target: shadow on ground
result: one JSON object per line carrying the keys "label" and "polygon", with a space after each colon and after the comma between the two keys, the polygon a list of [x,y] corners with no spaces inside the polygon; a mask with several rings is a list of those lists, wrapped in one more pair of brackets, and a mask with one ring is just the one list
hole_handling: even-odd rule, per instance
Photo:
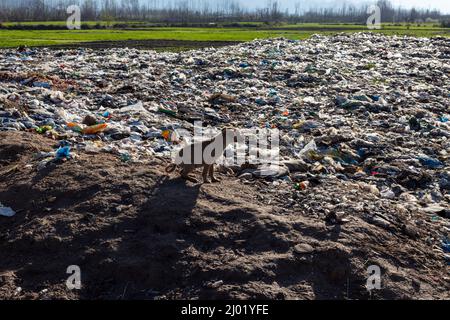
{"label": "shadow on ground", "polygon": [[[366,228],[363,223],[327,227],[324,222],[303,216],[301,212],[291,211],[279,216],[277,209],[258,200],[258,185],[243,184],[233,176],[222,176],[224,182],[207,185],[192,184],[177,177],[164,175],[164,163],[157,159],[145,164],[128,164],[109,154],[80,154],[78,158],[37,170],[33,153],[54,150],[53,141],[26,133],[0,133],[2,140],[0,147],[0,202],[15,209],[17,214],[12,218],[0,217],[0,298],[5,299],[210,299],[365,299],[370,297],[365,289],[367,264],[377,258],[389,268],[391,262],[406,268],[417,268],[417,260],[403,258],[403,253],[378,250],[380,254],[375,257],[372,251],[376,246],[398,240],[378,229]],[[413,289],[408,278],[397,275],[396,281],[377,294],[379,298],[401,298],[422,294]],[[81,268],[82,290],[69,291],[65,285],[69,265],[77,265]],[[296,245],[305,243],[313,247],[313,252],[301,254],[295,251]],[[439,279],[430,279],[427,283],[442,285]],[[437,288],[429,294],[446,295]]]}

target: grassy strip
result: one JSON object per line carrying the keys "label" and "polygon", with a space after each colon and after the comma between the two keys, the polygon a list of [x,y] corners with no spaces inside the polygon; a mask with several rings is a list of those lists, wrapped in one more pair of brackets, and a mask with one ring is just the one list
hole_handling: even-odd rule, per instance
{"label": "grassy strip", "polygon": [[[44,46],[73,43],[97,41],[155,40],[213,41],[250,41],[256,39],[283,37],[294,40],[305,39],[316,33],[329,34],[340,32],[350,32],[369,31],[365,26],[357,25],[328,25],[308,24],[308,28],[317,27],[317,30],[288,29],[295,26],[300,29],[299,25],[275,27],[269,30],[265,29],[237,28],[169,28],[159,27],[136,29],[99,29],[77,30],[0,30],[0,47],[16,47],[20,45],[35,46]],[[382,30],[372,31],[390,35],[404,35],[424,37],[430,37],[439,35],[448,37],[450,33],[449,29],[437,28],[430,26],[419,27],[393,26],[386,25]]]}

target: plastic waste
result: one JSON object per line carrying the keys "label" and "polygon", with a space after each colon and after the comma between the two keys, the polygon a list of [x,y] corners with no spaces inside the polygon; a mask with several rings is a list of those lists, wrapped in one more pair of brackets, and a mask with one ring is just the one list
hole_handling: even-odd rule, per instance
{"label": "plastic waste", "polygon": [[142,112],[147,112],[147,111],[144,107],[142,102],[138,102],[138,103],[124,107],[119,110],[120,113],[126,113],[130,114]]}
{"label": "plastic waste", "polygon": [[53,129],[52,126],[44,125],[46,126],[42,126],[35,129],[37,133],[42,134],[46,133],[46,132],[51,130]]}
{"label": "plastic waste", "polygon": [[439,121],[445,123],[449,122],[450,117],[448,116],[441,116],[440,118],[439,116]]}
{"label": "plastic waste", "polygon": [[102,124],[93,125],[82,129],[82,133],[85,134],[95,134],[99,133],[103,131],[107,128],[108,125],[106,123],[102,123]]}
{"label": "plastic waste", "polygon": [[299,183],[298,183],[295,184],[294,187],[296,190],[304,190],[308,189],[310,184],[309,181],[303,181]]}
{"label": "plastic waste", "polygon": [[312,158],[315,152],[317,152],[317,146],[315,142],[315,140],[311,140],[298,154],[299,159],[300,158],[304,157],[307,158]]}
{"label": "plastic waste", "polygon": [[176,131],[170,130],[163,130],[161,134],[166,141],[171,142],[178,142],[179,140],[178,133],[177,135]]}
{"label": "plastic waste", "polygon": [[67,126],[70,130],[81,133],[83,130],[83,129],[79,124],[70,122],[66,124],[68,125]]}
{"label": "plastic waste", "polygon": [[70,157],[70,150],[71,150],[70,146],[62,146],[57,149],[55,157],[57,160],[64,159],[69,159]]}
{"label": "plastic waste", "polygon": [[[379,34],[354,33],[329,36],[315,36],[303,41],[280,39],[257,40],[234,46],[172,53],[120,48],[97,50],[77,50],[76,55],[67,56],[68,51],[33,49],[33,74],[29,74],[16,50],[2,50],[4,59],[0,59],[0,106],[0,131],[33,131],[50,133],[56,137],[69,140],[72,148],[80,152],[109,152],[126,161],[147,161],[151,156],[168,157],[179,141],[174,132],[185,130],[192,134],[194,121],[219,129],[226,126],[237,128],[277,128],[280,134],[278,155],[290,172],[274,167],[267,171],[271,179],[279,181],[290,178],[277,192],[293,189],[294,182],[309,181],[315,186],[315,178],[337,185],[333,190],[339,198],[355,199],[359,196],[347,197],[350,191],[340,184],[366,185],[355,189],[371,198],[363,204],[380,201],[374,211],[390,208],[394,202],[406,203],[407,210],[418,210],[418,203],[448,207],[450,131],[448,108],[450,96],[444,84],[449,76],[442,67],[448,60],[448,41],[440,38],[390,37]],[[33,167],[42,168],[53,154],[37,160]],[[264,179],[263,170],[255,169],[249,173],[255,179]],[[320,197],[328,192],[314,186],[315,196]],[[426,50],[432,44],[433,54]],[[326,200],[315,199],[322,204]]]}
{"label": "plastic waste", "polygon": [[15,215],[16,213],[12,208],[3,206],[0,202],[0,216],[9,217],[11,217]]}
{"label": "plastic waste", "polygon": [[444,165],[442,162],[437,159],[436,159],[429,157],[425,157],[419,157],[418,159],[422,165],[434,169],[443,167]]}
{"label": "plastic waste", "polygon": [[47,82],[41,82],[37,81],[33,82],[33,84],[34,87],[39,87],[49,89],[51,89],[51,84]]}
{"label": "plastic waste", "polygon": [[129,153],[125,152],[121,152],[119,155],[122,162],[129,162],[131,159],[131,155]]}

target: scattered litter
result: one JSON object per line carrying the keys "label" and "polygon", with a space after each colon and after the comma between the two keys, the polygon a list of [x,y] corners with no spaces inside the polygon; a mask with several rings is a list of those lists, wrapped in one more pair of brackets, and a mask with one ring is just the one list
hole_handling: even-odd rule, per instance
{"label": "scattered litter", "polygon": [[315,252],[314,251],[314,249],[311,245],[304,243],[300,244],[299,244],[294,247],[294,252],[298,254],[307,254]]}
{"label": "scattered litter", "polygon": [[15,215],[17,213],[14,210],[9,207],[7,207],[3,206],[0,202],[0,216],[11,217]]}
{"label": "scattered litter", "polygon": [[70,157],[70,146],[63,146],[65,147],[60,147],[56,152],[56,160],[65,159],[69,159]]}
{"label": "scattered litter", "polygon": [[112,153],[122,162],[143,162],[153,157],[167,157],[184,139],[181,131],[193,132],[193,123],[200,120],[205,127],[276,128],[280,132],[279,155],[280,163],[263,168],[258,162],[251,167],[233,168],[234,174],[245,184],[268,179],[270,192],[277,192],[286,207],[294,205],[298,211],[325,219],[330,212],[318,210],[328,202],[331,209],[337,206],[333,201],[341,199],[344,213],[367,211],[384,214],[389,221],[368,216],[367,220],[385,226],[395,221],[393,213],[401,203],[402,210],[411,215],[419,211],[443,218],[449,205],[450,173],[450,127],[448,108],[450,104],[448,62],[448,40],[437,36],[431,39],[368,33],[316,35],[304,41],[281,39],[257,40],[225,48],[212,48],[176,53],[120,48],[97,50],[33,50],[32,63],[18,59],[22,56],[16,50],[2,49],[0,103],[6,107],[0,110],[0,131],[27,131],[47,136],[57,141],[70,141],[70,146],[61,146],[52,154],[35,160],[33,167],[39,170],[55,159],[69,159],[72,151],[93,153]]}

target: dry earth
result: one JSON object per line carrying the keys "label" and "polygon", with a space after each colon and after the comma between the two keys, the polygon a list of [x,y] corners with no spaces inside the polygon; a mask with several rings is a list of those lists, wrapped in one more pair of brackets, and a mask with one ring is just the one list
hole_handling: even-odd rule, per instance
{"label": "dry earth", "polygon": [[[27,132],[2,132],[0,136],[0,202],[18,212],[14,217],[0,217],[0,299],[216,299],[358,299],[449,298],[448,268],[441,253],[427,241],[426,235],[439,227],[427,222],[415,229],[378,225],[368,222],[360,213],[349,211],[347,224],[330,224],[321,218],[286,205],[286,193],[277,193],[271,182],[260,180],[246,184],[233,176],[220,175],[223,180],[220,184],[195,185],[164,174],[164,161],[155,159],[146,164],[123,163],[114,155],[77,153],[77,157],[64,163],[52,164],[41,170],[36,169],[37,162],[33,157],[37,152],[55,150],[55,141]],[[326,194],[329,202],[349,191],[344,181],[335,181],[318,185],[300,194],[298,202],[313,200],[316,194]],[[382,270],[382,290],[374,291],[371,297],[365,288],[368,265],[378,264]],[[68,265],[80,265],[82,272],[82,290],[72,292],[65,287]],[[355,194],[346,201],[361,202],[361,195]],[[417,213],[417,217],[429,222],[429,217]]]}

